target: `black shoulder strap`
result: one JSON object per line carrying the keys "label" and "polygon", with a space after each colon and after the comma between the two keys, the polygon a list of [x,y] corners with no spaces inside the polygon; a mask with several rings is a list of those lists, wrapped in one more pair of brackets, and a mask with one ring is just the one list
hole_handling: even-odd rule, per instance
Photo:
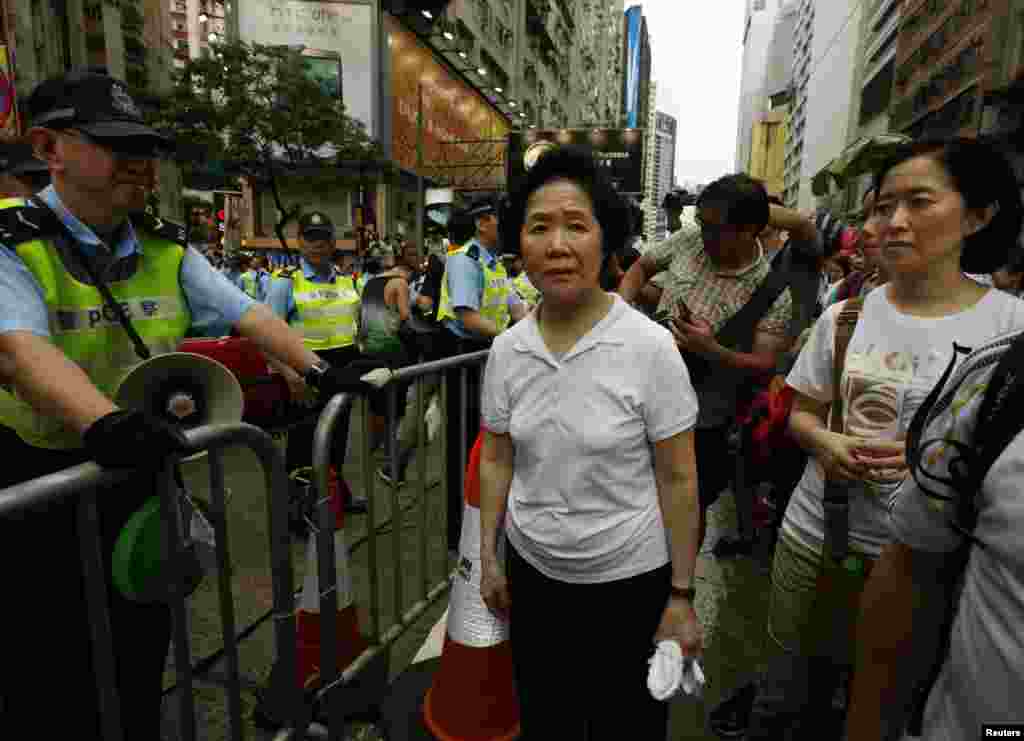
{"label": "black shoulder strap", "polygon": [[[970,474],[974,492],[979,491],[984,480],[995,461],[1010,443],[1024,428],[1024,415],[1020,412],[1024,401],[1024,334],[1020,334],[1001,357],[991,378],[981,403],[975,428],[973,444],[976,451],[976,457]],[[973,533],[978,514],[975,497],[960,497],[958,519],[960,526]]]}
{"label": "black shoulder strap", "polygon": [[63,236],[73,248],[73,252],[87,272],[94,285],[100,293],[106,307],[112,311],[132,342],[137,356],[142,360],[147,360],[151,357],[151,353],[147,346],[135,329],[121,303],[117,301],[112,294],[108,285],[87,255],[82,251],[81,247],[68,228],[46,204],[36,199],[31,199],[32,204],[36,204],[38,210],[48,215],[41,219],[49,219],[51,224],[55,221],[58,231],[54,236]]}
{"label": "black shoulder strap", "polygon": [[184,247],[188,247],[187,232],[185,225],[162,219],[148,212],[142,212],[131,216],[131,220],[133,225],[149,233]]}
{"label": "black shoulder strap", "polygon": [[744,306],[728,320],[715,337],[725,347],[749,349],[741,346],[750,342],[757,324],[768,311],[789,284],[789,278],[784,270],[770,270],[767,275]]}
{"label": "black shoulder strap", "polygon": [[52,238],[61,234],[63,230],[61,225],[55,214],[48,208],[40,207],[36,201],[28,200],[22,205],[0,209],[0,243],[12,249],[18,245],[32,240]]}

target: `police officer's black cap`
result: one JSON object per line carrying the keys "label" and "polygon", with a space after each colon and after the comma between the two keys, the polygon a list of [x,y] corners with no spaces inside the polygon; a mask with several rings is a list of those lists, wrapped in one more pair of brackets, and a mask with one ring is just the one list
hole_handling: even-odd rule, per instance
{"label": "police officer's black cap", "polygon": [[466,211],[467,215],[474,219],[491,214],[497,214],[498,210],[496,199],[492,197],[483,197],[477,199],[470,204]]}
{"label": "police officer's black cap", "polygon": [[0,141],[0,174],[7,174],[15,177],[48,173],[48,168],[46,164],[34,156],[31,145],[25,142]]}
{"label": "police officer's black cap", "polygon": [[31,124],[35,126],[57,129],[75,128],[98,140],[147,140],[157,149],[170,147],[169,140],[145,123],[140,109],[131,96],[125,83],[107,74],[104,70],[91,68],[72,72],[43,81],[33,91],[28,100],[28,108]]}
{"label": "police officer's black cap", "polygon": [[336,234],[334,224],[328,215],[319,211],[312,211],[301,216],[299,220],[299,234],[304,237],[308,238],[329,239],[334,239]]}

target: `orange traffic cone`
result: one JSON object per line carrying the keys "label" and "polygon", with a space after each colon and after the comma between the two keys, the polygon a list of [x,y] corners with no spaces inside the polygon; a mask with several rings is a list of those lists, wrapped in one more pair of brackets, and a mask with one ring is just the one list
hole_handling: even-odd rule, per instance
{"label": "orange traffic cone", "polygon": [[508,624],[491,613],[482,600],[480,593],[481,566],[480,557],[479,467],[482,442],[482,432],[472,449],[467,469],[463,523],[460,544],[459,567],[452,586],[445,643],[440,664],[424,702],[423,715],[427,728],[440,741],[509,741],[518,737],[520,731],[518,699],[514,683],[512,658]]}
{"label": "orange traffic cone", "polygon": [[[351,495],[343,479],[339,479],[332,466],[329,485],[331,510],[335,513],[335,551],[338,609],[336,626],[339,670],[343,671],[357,658],[368,645],[361,633],[356,609],[352,595],[351,575],[348,566],[348,556],[343,527],[344,521],[344,508],[343,499]],[[311,533],[308,540],[306,563],[302,598],[297,616],[297,664],[299,685],[305,688],[315,686],[320,677],[321,645],[321,621],[319,605],[320,591],[315,533]]]}

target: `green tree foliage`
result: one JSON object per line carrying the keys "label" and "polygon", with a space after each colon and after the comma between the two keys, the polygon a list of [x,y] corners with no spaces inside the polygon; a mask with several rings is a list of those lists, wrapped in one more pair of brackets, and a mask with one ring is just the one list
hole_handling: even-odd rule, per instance
{"label": "green tree foliage", "polygon": [[173,136],[186,183],[197,184],[218,176],[237,177],[241,174],[270,186],[282,216],[278,229],[298,212],[284,208],[280,198],[281,181],[294,177],[323,186],[354,184],[355,180],[340,163],[379,161],[380,151],[361,122],[348,115],[342,99],[314,76],[309,60],[297,48],[232,42],[211,45],[210,56],[190,60],[177,76],[173,91],[159,103],[155,124]]}

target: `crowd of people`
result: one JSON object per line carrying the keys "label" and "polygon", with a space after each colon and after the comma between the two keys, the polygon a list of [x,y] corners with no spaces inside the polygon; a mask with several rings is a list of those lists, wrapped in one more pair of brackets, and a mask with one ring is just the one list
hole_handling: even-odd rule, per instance
{"label": "crowd of people", "polygon": [[[1014,173],[1003,153],[980,140],[919,141],[892,148],[850,225],[823,208],[811,216],[787,207],[752,176],[730,173],[709,184],[695,200],[667,199],[671,235],[657,245],[639,243],[640,220],[588,152],[564,146],[545,154],[507,196],[478,198],[452,216],[443,257],[411,241],[361,257],[340,251],[331,216],[309,209],[298,220],[298,262],[275,269],[265,257],[236,253],[215,267],[172,226],[142,213],[164,139],[145,125],[121,82],[95,71],[46,80],[28,99],[28,143],[6,158],[0,219],[0,430],[8,457],[0,488],[88,460],[139,472],[97,498],[107,564],[116,534],[151,489],[155,464],[188,448],[175,419],[116,408],[110,396],[117,377],[138,361],[140,344],[157,353],[173,350],[184,336],[237,334],[254,340],[297,401],[317,401],[346,390],[367,396],[372,450],[397,437],[377,475],[401,487],[423,423],[414,410],[437,404],[445,384],[449,550],[458,549],[462,510],[462,455],[481,434],[481,595],[492,612],[509,620],[523,732],[528,738],[665,738],[668,708],[646,690],[647,662],[657,641],[673,639],[690,658],[704,650],[694,574],[709,510],[726,490],[736,499],[737,533],[717,539],[711,553],[722,559],[753,554],[760,522],[773,534],[772,588],[764,627],[769,652],[763,671],[711,713],[711,727],[723,737],[839,739],[899,739],[910,729],[928,740],[975,738],[983,723],[1011,723],[1024,687],[1024,647],[1014,626],[1024,612],[1024,561],[1016,544],[1021,444],[1014,440],[979,487],[977,541],[965,572],[947,567],[966,536],[954,530],[908,466],[907,437],[916,415],[961,348],[986,346],[1024,330],[1024,255],[1018,245],[1024,211]],[[71,501],[2,521],[0,544],[12,564],[45,540],[56,549],[46,561],[10,574],[11,587],[33,611],[6,610],[3,626],[23,640],[10,661],[25,669],[0,675],[0,712],[5,723],[33,724],[46,710],[50,667],[28,655],[43,643],[56,656],[86,715],[52,719],[71,738],[102,738],[82,576],[76,506]],[[170,622],[167,606],[134,600],[108,587],[117,683],[126,738],[156,738]],[[458,366],[397,389],[393,415],[386,378],[372,372],[484,351],[487,363]],[[783,437],[753,435],[752,410],[763,395],[787,400]],[[964,402],[942,418],[940,433],[969,446],[974,405]],[[934,610],[944,601],[959,604],[944,664],[934,661],[941,638]],[[289,434],[288,468],[310,464],[312,425]],[[850,697],[846,717],[830,712],[837,694]],[[922,460],[928,471],[954,467],[940,456]],[[349,510],[365,511],[366,501],[350,497]]]}

